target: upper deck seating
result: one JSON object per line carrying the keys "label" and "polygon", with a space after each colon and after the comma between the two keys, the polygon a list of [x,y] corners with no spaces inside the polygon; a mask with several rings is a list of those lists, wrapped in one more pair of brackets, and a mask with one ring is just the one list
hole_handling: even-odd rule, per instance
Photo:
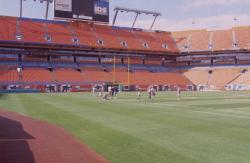
{"label": "upper deck seating", "polygon": [[1,18],[0,16],[0,42],[1,40],[8,41],[17,41],[16,37],[17,29],[16,30],[17,22],[17,18],[11,17],[6,17],[2,16]]}
{"label": "upper deck seating", "polygon": [[210,34],[207,30],[193,30],[189,31],[185,31],[175,32],[173,33],[173,37],[174,37],[177,44],[179,48],[182,52],[193,51],[207,51],[209,50]]}
{"label": "upper deck seating", "polygon": [[249,26],[247,27],[240,27],[234,28],[235,33],[236,37],[236,42],[237,44],[240,49],[250,49],[250,28]]}
{"label": "upper deck seating", "polygon": [[214,51],[218,51],[231,50],[233,49],[233,38],[232,31],[231,29],[229,30],[221,30],[213,31],[212,41],[213,49]]}
{"label": "upper deck seating", "polygon": [[45,33],[44,24],[41,22],[35,22],[30,19],[24,20],[21,19],[19,20],[20,24],[20,33],[22,36],[22,40],[20,40],[24,42],[35,43],[49,43],[45,38]]}
{"label": "upper deck seating", "polygon": [[[96,36],[97,41],[99,40],[99,43],[97,42],[98,45],[101,46],[105,47],[106,48],[124,49],[128,49],[120,43],[118,39],[115,35],[113,30],[112,27],[104,25],[93,25],[93,31]],[[98,44],[102,43],[100,41],[103,41],[103,45],[100,45]]]}

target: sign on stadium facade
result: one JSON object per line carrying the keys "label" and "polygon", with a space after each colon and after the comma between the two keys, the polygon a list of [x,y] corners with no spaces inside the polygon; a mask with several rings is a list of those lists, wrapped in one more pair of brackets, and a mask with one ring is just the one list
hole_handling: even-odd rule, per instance
{"label": "sign on stadium facade", "polygon": [[109,0],[55,0],[54,3],[55,3],[54,12],[54,16],[55,18],[66,19],[88,20],[89,20],[107,23],[109,22]]}
{"label": "sign on stadium facade", "polygon": [[72,12],[72,0],[55,0],[55,11],[59,11]]}

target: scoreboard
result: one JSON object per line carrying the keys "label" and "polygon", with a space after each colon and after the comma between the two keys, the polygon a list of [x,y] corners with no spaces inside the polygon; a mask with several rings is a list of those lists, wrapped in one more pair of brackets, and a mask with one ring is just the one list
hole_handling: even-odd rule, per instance
{"label": "scoreboard", "polygon": [[108,23],[109,21],[109,0],[54,0],[54,16],[55,18],[68,19],[78,19],[96,21]]}

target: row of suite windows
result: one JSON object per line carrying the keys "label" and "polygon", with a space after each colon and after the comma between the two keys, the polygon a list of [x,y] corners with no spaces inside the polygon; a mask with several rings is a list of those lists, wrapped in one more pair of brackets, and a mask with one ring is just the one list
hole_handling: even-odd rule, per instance
{"label": "row of suite windows", "polygon": [[[81,57],[79,56],[75,59],[78,61],[82,61],[98,62],[108,62],[113,63],[113,58],[107,58],[89,57]],[[23,55],[22,58],[25,62],[26,59],[30,59],[36,61],[43,61],[43,62],[47,60],[48,59],[47,56],[29,56]],[[50,61],[59,60],[63,60],[74,61],[74,57],[72,56],[51,56],[50,59]],[[18,55],[16,54],[2,54],[0,58],[3,59],[15,59],[17,62],[18,58]],[[118,61],[119,59],[121,63],[125,62],[126,58],[120,58],[116,60]],[[143,62],[143,59],[134,59],[139,62]],[[153,60],[144,60],[147,61],[151,61]],[[158,60],[159,62],[163,60],[162,58],[162,60]],[[154,60],[152,61],[154,62]]]}
{"label": "row of suite windows", "polygon": [[[180,48],[184,49],[191,49],[192,46],[190,45],[184,45],[184,46]],[[209,43],[208,46],[209,51],[210,50],[213,49],[213,44]],[[234,48],[238,48],[239,44],[238,46],[238,43],[233,43],[232,46]]]}
{"label": "row of suite windows", "polygon": [[[52,37],[49,35],[44,35],[44,39],[49,42],[53,41],[52,40]],[[97,44],[100,45],[105,45],[105,42],[101,39],[97,39]],[[20,34],[16,34],[16,39],[20,41],[21,39],[22,41],[23,36]],[[126,41],[121,41],[120,44],[125,47],[128,48],[128,45]],[[79,43],[79,39],[75,37],[73,38],[72,39],[72,43]],[[148,43],[142,43],[142,46],[145,48],[149,49],[150,47]],[[167,43],[163,43],[162,46],[162,48],[167,49],[168,49],[168,45]]]}

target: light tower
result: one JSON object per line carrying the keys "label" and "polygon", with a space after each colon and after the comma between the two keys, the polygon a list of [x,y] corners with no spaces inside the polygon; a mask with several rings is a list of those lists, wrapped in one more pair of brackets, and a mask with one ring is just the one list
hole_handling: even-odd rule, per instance
{"label": "light tower", "polygon": [[135,13],[135,16],[132,26],[133,29],[135,25],[137,20],[138,16],[142,14],[148,15],[152,15],[154,18],[153,22],[150,27],[150,30],[152,30],[154,25],[157,18],[162,15],[161,13],[152,11],[142,10],[128,8],[120,7],[116,7],[114,8],[115,14],[113,20],[113,26],[115,25],[116,21],[119,11],[122,13],[124,13],[124,11],[128,13],[129,12]]}
{"label": "light tower", "polygon": [[237,38],[236,34],[235,29],[237,25],[237,22],[238,18],[234,17],[233,22],[234,20],[234,27],[232,28],[233,30],[232,29],[233,43],[232,47],[233,45],[233,49],[240,49],[238,47]]}
{"label": "light tower", "polygon": [[[46,21],[48,18],[49,6],[52,2],[53,4],[53,0],[32,0],[36,2],[37,1],[41,3],[46,2],[46,6],[45,17]],[[20,0],[20,19],[22,17],[23,9],[23,2],[28,0]]]}

